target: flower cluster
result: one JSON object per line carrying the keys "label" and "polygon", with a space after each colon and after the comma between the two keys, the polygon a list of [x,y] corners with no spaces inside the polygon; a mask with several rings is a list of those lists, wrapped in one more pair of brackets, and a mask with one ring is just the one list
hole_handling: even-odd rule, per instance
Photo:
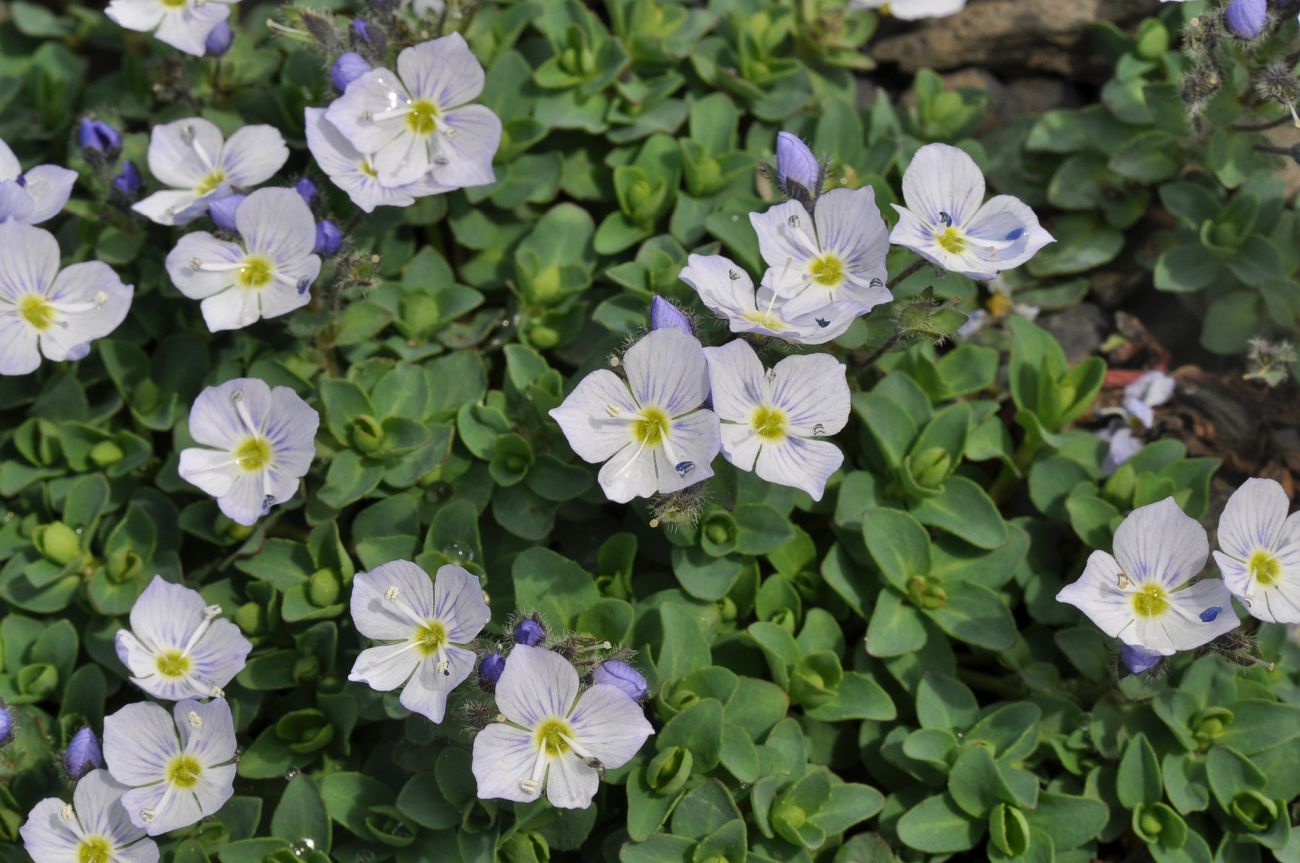
{"label": "flower cluster", "polygon": [[397,58],[396,73],[386,68],[372,68],[357,54],[346,54],[334,65],[334,84],[343,84],[343,94],[325,109],[309,108],[306,113],[308,145],[319,167],[363,210],[370,213],[376,206],[408,206],[417,198],[494,182],[492,162],[501,140],[502,127],[499,118],[487,107],[471,103],[483,91],[485,72],[461,35],[455,33],[404,49]]}
{"label": "flower cluster", "polygon": [[[50,797],[35,805],[20,831],[26,851],[36,863],[60,863],[115,860],[127,863],[156,863],[161,855],[152,838],[190,825],[218,811],[233,794],[236,748],[233,716],[221,690],[243,667],[251,646],[232,623],[221,618],[221,606],[207,605],[197,591],[155,577],[133,606],[130,614],[131,630],[117,631],[117,653],[137,686],[158,699],[176,702],[170,712],[154,702],[131,703],[104,719],[102,749],[91,727],[82,728],[71,738],[63,760],[68,776],[76,782],[72,804]],[[0,743],[8,735],[0,728]]]}
{"label": "flower cluster", "polygon": [[1057,593],[1057,600],[1079,608],[1108,635],[1122,640],[1124,660],[1135,673],[1151,668],[1163,657],[1199,647],[1236,628],[1241,623],[1231,603],[1234,596],[1257,620],[1300,624],[1300,592],[1295,585],[1300,573],[1300,513],[1288,515],[1289,497],[1275,480],[1255,478],[1246,481],[1230,498],[1217,525],[1219,549],[1212,552],[1223,579],[1199,578],[1210,554],[1207,530],[1184,513],[1172,497],[1138,508],[1121,523],[1114,536],[1114,554],[1094,550],[1080,578]]}
{"label": "flower cluster", "polygon": [[[553,806],[579,809],[591,804],[604,770],[622,766],[634,756],[653,731],[638,701],[648,694],[644,678],[628,663],[617,658],[600,661],[588,670],[590,685],[582,689],[579,671],[571,657],[590,656],[611,645],[578,646],[578,636],[555,641],[555,650],[546,649],[547,631],[537,616],[521,617],[511,629],[512,644],[507,653],[500,645],[483,656],[478,669],[480,687],[494,694],[497,709],[494,720],[478,731],[473,744],[473,769],[480,797],[532,802],[545,793]],[[473,644],[492,616],[478,578],[460,566],[443,565],[432,582],[421,566],[400,559],[355,576],[351,601],[352,620],[361,634],[379,643],[360,652],[348,678],[383,692],[401,688],[400,705],[436,723],[444,722],[450,693],[470,677],[477,659]]]}
{"label": "flower cluster", "polygon": [[[936,144],[921,147],[903,177],[907,208],[896,206],[900,218],[891,235],[877,207],[872,188],[823,190],[826,168],[801,141],[784,131],[777,137],[775,178],[790,200],[750,216],[767,269],[758,289],[742,269],[722,255],[690,255],[679,276],[734,333],[817,346],[843,335],[855,319],[892,300],[885,261],[891,242],[911,249],[934,266],[984,281],[1024,263],[1052,239],[1025,204],[1007,195],[984,201],[984,179],[971,157],[957,148]],[[589,463],[603,463],[598,480],[608,499],[617,502],[679,491],[712,477],[711,463],[719,451],[733,465],[775,483],[797,488],[819,501],[829,478],[844,461],[839,449],[821,438],[838,433],[848,422],[850,395],[845,365],[826,353],[786,357],[767,369],[750,343],[739,339],[721,347],[702,347],[687,317],[658,296],[651,305],[652,331],[629,348],[619,363],[627,378],[599,369],[583,379],[561,405],[550,412],[576,453]]]}

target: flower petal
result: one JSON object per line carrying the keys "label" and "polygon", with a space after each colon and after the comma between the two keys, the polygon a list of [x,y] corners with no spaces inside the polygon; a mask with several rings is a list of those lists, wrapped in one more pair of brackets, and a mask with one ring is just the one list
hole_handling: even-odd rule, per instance
{"label": "flower petal", "polygon": [[270,404],[261,416],[261,430],[272,446],[273,462],[276,471],[296,479],[306,475],[316,454],[315,437],[319,427],[320,414],[289,387],[277,386],[271,392]]}
{"label": "flower petal", "polygon": [[546,782],[547,798],[553,807],[568,809],[581,809],[589,807],[599,787],[599,775],[595,769],[588,766],[582,760],[570,752],[550,760]]}
{"label": "flower petal", "polygon": [[200,693],[204,697],[212,695],[212,687],[224,689],[246,665],[246,659],[253,645],[244,637],[238,626],[228,620],[218,619],[212,622],[209,628],[189,652],[194,666],[190,676],[209,687]]}
{"label": "flower petal", "polygon": [[546,717],[566,717],[578,693],[579,682],[577,672],[569,662],[561,656],[543,648],[515,645],[508,656],[506,666],[496,686],[496,701],[501,713],[510,720],[528,729],[535,729]]}
{"label": "flower petal", "polygon": [[706,362],[699,340],[674,328],[650,332],[625,352],[623,361],[631,390],[641,406],[661,407],[672,417],[676,417],[700,406],[708,396],[709,388]]}
{"label": "flower petal", "polygon": [[33,209],[28,218],[31,224],[43,222],[62,211],[70,198],[74,184],[78,176],[75,171],[52,165],[40,165],[23,174],[25,187],[33,203]]}
{"label": "flower petal", "polygon": [[[357,573],[353,581],[350,609],[353,621],[359,632],[371,639],[390,641],[408,641],[414,630],[414,623],[397,609],[401,602],[417,620],[424,621],[433,617],[434,603],[434,587],[427,573],[414,563],[402,559],[383,564],[368,572]],[[393,600],[386,598],[389,591],[395,591]]]}
{"label": "flower petal", "polygon": [[21,164],[9,146],[4,140],[0,138],[0,182],[16,180],[22,173]]}
{"label": "flower petal", "polygon": [[763,364],[752,347],[744,340],[736,339],[721,347],[707,347],[703,349],[706,358],[713,409],[720,419],[727,422],[748,424],[755,409],[767,401],[767,386]]}
{"label": "flower petal", "polygon": [[151,32],[158,27],[165,13],[163,5],[157,0],[112,0],[105,10],[105,16],[125,29],[141,32]]}
{"label": "flower petal", "polygon": [[154,177],[167,186],[178,189],[194,190],[217,166],[217,160],[223,147],[224,139],[219,129],[207,119],[193,117],[155,126],[152,131],[147,156],[149,168]]}
{"label": "flower petal", "polygon": [[757,458],[762,447],[762,442],[750,424],[725,423],[721,424],[721,448],[726,460],[737,468],[750,472],[754,471]]}
{"label": "flower petal", "polygon": [[174,705],[173,712],[175,723],[179,730],[183,748],[198,760],[205,769],[235,760],[237,745],[232,712],[227,701],[217,697],[205,703],[192,699],[180,701]]}
{"label": "flower petal", "polygon": [[815,501],[819,501],[823,494],[826,481],[843,464],[843,454],[835,445],[825,441],[809,440],[794,436],[788,436],[777,444],[764,444],[758,454],[754,469],[759,477],[778,484],[801,489],[809,494]]}
{"label": "flower petal", "polygon": [[128,790],[127,786],[113,779],[107,770],[99,769],[88,773],[78,782],[74,792],[74,803],[77,819],[85,833],[106,837],[116,846],[128,845],[145,837],[144,831],[132,824],[120,803],[122,795]]}
{"label": "flower petal", "polygon": [[886,257],[889,247],[888,231],[875,201],[874,191],[870,185],[857,189],[832,189],[819,198],[815,212],[815,218],[821,250],[836,254],[846,265],[847,269],[856,272],[864,280],[879,278],[882,283],[887,279]]}
{"label": "flower petal", "polygon": [[949,217],[946,224],[962,227],[976,214],[983,200],[985,192],[985,181],[977,163],[964,151],[948,144],[929,144],[919,148],[904,173],[902,184],[906,206],[931,227],[944,223],[943,214]]}
{"label": "flower petal", "polygon": [[720,255],[704,255],[690,254],[686,266],[680,271],[679,278],[695,290],[705,305],[716,314],[734,322],[749,322],[746,315],[757,311],[753,283],[748,273],[729,259]]}
{"label": "flower petal", "polygon": [[269,125],[258,124],[246,126],[238,130],[226,141],[221,153],[221,165],[231,186],[243,188],[254,186],[269,180],[288,161],[289,151],[279,130]]}
{"label": "flower petal", "polygon": [[584,749],[600,760],[603,766],[610,769],[621,767],[634,757],[648,738],[655,733],[653,727],[646,719],[643,708],[617,687],[605,684],[597,684],[586,690],[581,696],[576,707],[568,719],[574,731],[576,742]]}
{"label": "flower petal", "polygon": [[459,32],[425,42],[401,51],[397,64],[397,71],[413,98],[430,99],[444,113],[477,97],[483,89],[485,76],[483,68]]}
{"label": "flower petal", "polygon": [[[1103,551],[1093,551],[1090,555],[1084,570],[1079,579],[1060,590],[1056,597],[1057,601],[1075,606],[1092,620],[1103,632],[1112,637],[1123,637],[1127,643],[1138,643],[1133,640],[1131,631],[1136,617],[1130,594],[1118,586],[1121,573],[1120,565],[1113,556]],[[1128,630],[1129,637],[1121,636]]]}
{"label": "flower petal", "polygon": [[434,604],[433,617],[443,622],[447,627],[448,638],[455,643],[467,643],[476,636],[490,620],[491,612],[484,598],[483,590],[478,578],[460,566],[444,565],[438,569],[434,586]]}
{"label": "flower petal", "polygon": [[[443,186],[463,188],[491,184],[496,180],[492,162],[501,142],[502,126],[499,116],[483,105],[470,105],[448,111],[444,118],[446,129],[438,138],[439,156],[435,158],[430,173],[434,181]],[[444,158],[447,164],[438,164]]]}
{"label": "flower petal", "polygon": [[183,235],[165,259],[165,267],[175,287],[187,298],[202,300],[232,289],[236,283],[236,271],[232,269],[213,271],[205,269],[201,265],[213,265],[228,267],[245,259],[245,252],[239,245],[218,239],[208,232],[196,232]]}
{"label": "flower petal", "polygon": [[637,446],[627,446],[620,450],[605,463],[598,474],[598,481],[607,498],[612,502],[625,503],[637,497],[650,497],[659,490],[659,476],[656,465],[656,449]]}
{"label": "flower petal", "polygon": [[342,96],[334,100],[326,110],[325,119],[361,153],[376,153],[400,136],[407,134],[406,116],[398,116],[384,120],[364,119],[388,111],[393,111],[411,101],[405,87],[390,69],[375,68],[351,82]]}
{"label": "flower petal", "polygon": [[1158,502],[1137,508],[1127,516],[1116,531],[1113,544],[1115,557],[1126,574],[1137,584],[1156,579],[1168,589],[1177,587],[1198,574],[1205,565],[1209,553],[1207,532],[1199,523],[1185,514],[1171,496]]}
{"label": "flower petal", "polygon": [[180,455],[178,469],[179,476],[215,498],[229,493],[242,471],[234,462],[233,454],[229,451],[220,451],[203,448],[185,448]]}
{"label": "flower petal", "polygon": [[[153,703],[140,702],[125,706],[104,720],[103,754],[113,779],[130,786],[142,786],[161,782],[164,778],[169,760],[181,751],[174,723],[165,708]],[[133,823],[140,824],[135,813],[130,813]]]}
{"label": "flower petal", "polygon": [[130,307],[134,291],[133,286],[125,285],[109,266],[98,260],[70,265],[60,273],[51,287],[49,298],[63,304],[75,304],[86,308],[74,311],[60,311],[57,325],[42,333],[40,338],[42,351],[49,358],[56,361],[68,360],[81,347],[96,339],[109,335],[118,327],[125,318]]}
{"label": "flower petal", "polygon": [[774,273],[774,279],[768,285],[779,294],[785,295],[789,290],[802,287],[801,275],[804,271],[806,263],[818,255],[819,247],[814,232],[814,221],[802,204],[792,200],[775,206],[762,213],[750,213],[750,221],[757,235],[761,256]]}
{"label": "flower petal", "polygon": [[207,604],[197,591],[165,580],[156,574],[150,583],[137,599],[130,612],[131,631],[152,651],[184,648],[193,632],[204,622]]}
{"label": "flower petal", "polygon": [[444,649],[444,655],[448,662],[447,673],[443,675],[433,657],[425,658],[418,666],[403,690],[399,700],[402,705],[413,712],[421,714],[434,723],[441,723],[445,717],[448,695],[450,691],[465,681],[474,668],[475,654],[470,651],[454,647]]}
{"label": "flower petal", "polygon": [[261,318],[260,297],[256,289],[233,288],[203,299],[200,304],[200,309],[206,325],[211,332],[241,329],[254,323]]}
{"label": "flower petal", "polygon": [[253,192],[239,206],[236,212],[236,224],[250,254],[267,256],[278,266],[296,264],[311,256],[315,243],[315,221],[307,205],[294,189],[268,188]]}
{"label": "flower petal", "polygon": [[229,17],[229,7],[223,2],[209,2],[201,4],[196,3],[164,15],[154,35],[160,41],[188,54],[202,57],[206,52],[206,40],[213,30]]}
{"label": "flower petal", "polygon": [[658,489],[662,494],[690,486],[713,476],[711,465],[721,449],[720,424],[716,414],[708,410],[698,410],[674,420],[668,438],[671,449],[666,445],[654,449],[659,480]]}
{"label": "flower petal", "polygon": [[390,691],[404,685],[421,663],[421,656],[411,646],[409,641],[368,648],[359,654],[348,678],[351,682],[363,682],[378,691]]}
{"label": "flower petal", "polygon": [[802,437],[832,435],[842,430],[847,423],[850,410],[850,394],[846,378],[846,366],[829,354],[818,353],[788,357],[775,364],[771,386],[771,401],[787,415],[791,433]]}
{"label": "flower petal", "polygon": [[1238,627],[1241,623],[1232,606],[1231,596],[1223,582],[1217,579],[1204,579],[1169,594],[1169,608],[1165,613],[1148,617],[1138,616],[1133,632],[1134,642],[1166,655],[1199,647]]}
{"label": "flower petal", "polygon": [[0,223],[11,221],[24,224],[30,224],[35,221],[32,216],[35,211],[35,203],[31,196],[25,188],[14,180],[0,181]]}
{"label": "flower petal", "polygon": [[[599,463],[607,460],[633,441],[630,425],[621,417],[635,414],[640,410],[622,379],[608,369],[599,369],[587,375],[558,407],[548,413],[558,424],[575,453],[589,463]],[[619,417],[612,417],[609,410],[611,406],[619,413]]]}
{"label": "flower petal", "polygon": [[1217,535],[1219,547],[1233,557],[1246,562],[1256,550],[1273,550],[1278,544],[1287,515],[1290,501],[1281,484],[1274,480],[1263,478],[1249,478],[1233,493],[1226,504],[1218,524]]}
{"label": "flower petal", "polygon": [[133,205],[131,209],[145,216],[157,224],[170,225],[182,225],[191,222],[201,214],[200,202],[206,200],[190,189],[162,190],[151,195]]}
{"label": "flower petal", "polygon": [[415,200],[405,187],[388,188],[381,185],[373,174],[372,165],[369,174],[363,166],[369,166],[369,160],[352,146],[350,142],[326,119],[324,109],[307,108],[306,135],[309,149],[318,164],[334,184],[346,192],[354,204],[368,214],[378,206],[409,206]]}
{"label": "flower petal", "polygon": [[28,374],[40,367],[41,355],[38,346],[38,332],[15,314],[0,316],[0,375],[21,375]]}
{"label": "flower petal", "polygon": [[541,791],[540,787],[530,791],[523,790],[521,783],[530,778],[537,753],[530,732],[501,723],[491,723],[474,736],[472,752],[472,770],[476,781],[478,798],[483,799],[502,799],[523,803],[538,799]]}
{"label": "flower petal", "polygon": [[16,222],[0,223],[0,297],[14,304],[24,295],[31,293],[45,294],[57,276],[60,260],[59,246],[53,236],[45,230]]}

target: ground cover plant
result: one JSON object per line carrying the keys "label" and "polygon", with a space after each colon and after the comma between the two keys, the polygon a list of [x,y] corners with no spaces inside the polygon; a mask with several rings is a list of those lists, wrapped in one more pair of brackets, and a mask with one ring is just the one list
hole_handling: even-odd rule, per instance
{"label": "ground cover plant", "polygon": [[544,861],[857,863],[941,859],[1299,861],[1300,733],[1300,520],[1291,503],[1299,461],[1297,378],[1300,4],[1286,0],[1152,2],[1080,24],[1074,49],[1090,58],[1061,99],[1013,111],[999,92],[1045,86],[1023,70],[972,79],[873,58],[903,40],[973,32],[1002,0],[606,0],[320,0],[282,4],[245,0],[12,1],[0,7],[0,861],[47,863]]}

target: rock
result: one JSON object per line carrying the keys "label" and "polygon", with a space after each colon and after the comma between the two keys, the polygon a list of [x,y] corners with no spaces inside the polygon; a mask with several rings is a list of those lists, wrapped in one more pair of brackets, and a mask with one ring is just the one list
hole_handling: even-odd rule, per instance
{"label": "rock", "polygon": [[945,18],[933,19],[873,42],[868,50],[877,62],[895,63],[911,74],[922,68],[948,70],[969,66],[980,66],[995,70],[1035,70],[1065,75],[1073,79],[1103,80],[1110,73],[1110,64],[1091,51],[1086,34],[1093,23],[1104,20],[1126,27],[1159,9],[1159,0],[973,0],[961,13]]}
{"label": "rock", "polygon": [[1100,308],[1090,303],[1085,302],[1059,311],[1040,316],[1036,322],[1054,336],[1063,348],[1070,363],[1075,364],[1096,352],[1110,328],[1109,322]]}
{"label": "rock", "polygon": [[[1289,199],[1300,192],[1300,164],[1293,158],[1284,156],[1281,161],[1283,166],[1276,174],[1284,183],[1286,195]],[[1295,146],[1300,140],[1300,135],[1293,124],[1289,123],[1265,131],[1264,135],[1272,145],[1287,148]]]}

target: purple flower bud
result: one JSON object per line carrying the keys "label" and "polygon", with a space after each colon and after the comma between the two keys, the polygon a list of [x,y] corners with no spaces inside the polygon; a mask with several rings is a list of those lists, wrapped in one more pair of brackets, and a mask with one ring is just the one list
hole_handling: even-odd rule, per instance
{"label": "purple flower bud", "polygon": [[351,21],[350,31],[353,38],[367,45],[371,45],[371,37],[368,23],[362,19],[358,18]]}
{"label": "purple flower bud", "polygon": [[301,177],[295,184],[294,188],[309,208],[314,207],[318,196],[318,190],[316,185],[307,177]]}
{"label": "purple flower bud", "polygon": [[530,617],[522,619],[514,628],[513,639],[517,644],[528,646],[536,646],[544,640],[546,633],[544,628],[539,621]]}
{"label": "purple flower bud", "polygon": [[229,194],[208,202],[208,213],[213,222],[221,229],[233,232],[237,231],[235,215],[238,207],[247,196],[239,194]]}
{"label": "purple flower bud", "polygon": [[776,152],[778,183],[788,194],[792,194],[790,184],[794,182],[815,197],[821,190],[822,166],[810,149],[801,139],[791,133],[783,131],[777,135]]}
{"label": "purple flower bud", "polygon": [[686,315],[670,302],[655,294],[650,305],[650,321],[652,330],[667,328],[673,328],[678,329],[689,335],[693,335],[690,322]]}
{"label": "purple flower bud", "polygon": [[110,161],[116,158],[122,147],[122,137],[117,130],[105,122],[84,116],[79,122],[77,135],[79,147],[88,160],[101,159]]}
{"label": "purple flower bud", "polygon": [[1237,36],[1244,39],[1253,39],[1258,37],[1263,31],[1267,22],[1267,0],[1232,0],[1227,7],[1225,14],[1225,19],[1228,29]]}
{"label": "purple flower bud", "polygon": [[502,654],[494,652],[487,655],[480,664],[479,677],[480,686],[488,691],[492,691],[506,666],[506,659]]}
{"label": "purple flower bud", "polygon": [[648,686],[644,676],[628,663],[617,660],[608,660],[600,665],[595,671],[593,677],[593,683],[614,686],[634,700],[641,700],[648,696]]}
{"label": "purple flower bud", "polygon": [[1132,674],[1141,674],[1152,669],[1162,661],[1163,655],[1157,652],[1142,647],[1125,644],[1121,649],[1121,658]]}
{"label": "purple flower bud", "polygon": [[219,57],[225,54],[230,48],[234,38],[234,32],[226,21],[221,21],[209,34],[205,42],[205,51],[207,55]]}
{"label": "purple flower bud", "polygon": [[331,82],[334,88],[341,93],[345,91],[350,83],[364,75],[371,70],[370,64],[359,54],[352,52],[348,52],[338,56],[331,69]]}
{"label": "purple flower bud", "polygon": [[316,254],[329,257],[337,253],[341,247],[343,239],[339,228],[332,220],[326,219],[318,222],[316,226],[316,238],[314,250]]}
{"label": "purple flower bud", "polygon": [[143,182],[140,172],[132,161],[124,161],[120,171],[112,180],[111,185],[113,190],[128,201],[133,201],[137,199],[142,188]]}
{"label": "purple flower bud", "polygon": [[6,745],[14,737],[14,728],[12,716],[4,706],[0,704],[0,746]]}
{"label": "purple flower bud", "polygon": [[75,781],[94,769],[100,769],[105,767],[100,744],[92,729],[87,726],[82,728],[73,736],[64,755],[63,762],[69,778]]}

